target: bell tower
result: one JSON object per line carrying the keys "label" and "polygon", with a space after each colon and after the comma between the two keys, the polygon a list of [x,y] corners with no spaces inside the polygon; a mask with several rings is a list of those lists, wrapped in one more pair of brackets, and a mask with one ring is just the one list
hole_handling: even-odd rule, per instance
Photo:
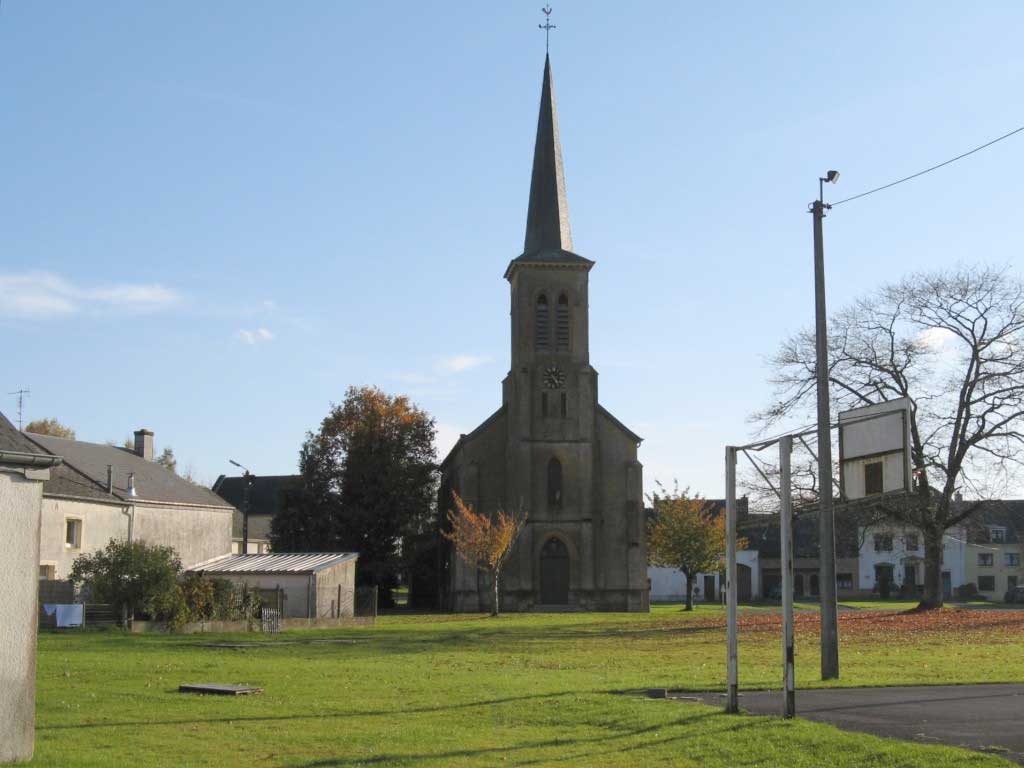
{"label": "bell tower", "polygon": [[504,399],[513,414],[513,421],[522,439],[549,441],[590,439],[597,400],[596,373],[589,366],[588,274],[594,263],[574,253],[573,248],[550,58],[546,56],[535,146],[523,253],[509,264],[505,274],[511,288],[511,369],[504,385]]}

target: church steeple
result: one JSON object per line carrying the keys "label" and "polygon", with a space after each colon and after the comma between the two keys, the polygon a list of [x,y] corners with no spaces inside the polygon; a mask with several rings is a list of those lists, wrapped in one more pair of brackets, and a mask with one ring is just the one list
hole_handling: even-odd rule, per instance
{"label": "church steeple", "polygon": [[524,248],[524,256],[544,250],[572,251],[573,247],[569,217],[556,106],[551,72],[550,59],[546,56],[535,146]]}

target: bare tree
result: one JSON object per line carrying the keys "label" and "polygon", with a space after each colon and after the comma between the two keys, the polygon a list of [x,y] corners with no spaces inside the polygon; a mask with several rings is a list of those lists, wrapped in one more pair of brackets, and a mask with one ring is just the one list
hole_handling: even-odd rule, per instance
{"label": "bare tree", "polygon": [[[1022,464],[1024,429],[1024,283],[1006,269],[962,267],[952,271],[920,273],[885,287],[836,314],[831,320],[829,373],[833,412],[906,396],[911,404],[911,452],[915,493],[909,497],[869,499],[846,509],[863,523],[884,518],[919,528],[925,543],[925,589],[922,607],[942,606],[941,563],[943,533],[967,520],[983,503],[1007,487]],[[815,357],[813,332],[803,331],[786,341],[771,361],[777,402],[751,417],[764,431],[813,412],[815,393]],[[796,494],[808,501],[817,495],[812,476],[798,470],[796,476],[809,479]],[[968,504],[957,501],[960,491],[973,498]]]}

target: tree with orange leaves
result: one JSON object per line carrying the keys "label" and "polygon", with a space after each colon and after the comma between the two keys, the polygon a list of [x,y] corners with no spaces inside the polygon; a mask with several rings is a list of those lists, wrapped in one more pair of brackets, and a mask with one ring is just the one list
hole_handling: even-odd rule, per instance
{"label": "tree with orange leaves", "polygon": [[453,492],[454,509],[449,510],[447,517],[451,529],[442,533],[454,546],[458,555],[468,565],[486,573],[490,576],[492,589],[492,616],[499,615],[499,581],[502,568],[526,522],[527,515],[524,511],[509,513],[500,509],[492,516],[476,512],[457,495]]}
{"label": "tree with orange leaves", "polygon": [[[655,519],[649,524],[648,537],[649,561],[653,565],[679,569],[686,576],[686,611],[693,609],[693,585],[698,574],[720,570],[725,552],[726,535],[724,514],[717,512],[711,503],[698,496],[690,496],[688,490],[679,490],[678,485],[670,493],[659,483],[660,495],[656,493],[651,497]],[[739,550],[745,548],[746,540],[741,540],[736,543]]]}

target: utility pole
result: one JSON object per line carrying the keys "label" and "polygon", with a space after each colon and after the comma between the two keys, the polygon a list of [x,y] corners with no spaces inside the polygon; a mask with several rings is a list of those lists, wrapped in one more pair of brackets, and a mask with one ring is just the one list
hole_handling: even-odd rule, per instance
{"label": "utility pole", "polygon": [[737,448],[728,445],[725,450],[726,496],[726,571],[727,627],[727,698],[725,710],[728,713],[738,713],[738,662],[737,571],[736,536],[737,526],[736,481],[736,470]]}
{"label": "utility pole", "polygon": [[815,323],[817,398],[818,471],[819,496],[819,582],[821,637],[821,675],[823,680],[839,678],[839,667],[834,516],[832,492],[831,428],[829,383],[829,364],[822,225],[827,206],[823,201],[823,185],[825,181],[836,183],[840,174],[835,171],[828,171],[826,177],[819,177],[819,198],[812,203],[815,289]]}
{"label": "utility pole", "polygon": [[30,390],[26,388],[23,388],[8,394],[17,396],[18,400],[17,412],[18,430],[22,432],[23,426],[23,399],[30,394]]}
{"label": "utility pole", "polygon": [[229,459],[229,462],[235,466],[243,469],[243,480],[244,484],[243,491],[242,516],[242,539],[240,553],[244,555],[248,554],[248,528],[250,508],[251,490],[256,478],[249,470],[237,462]]}

